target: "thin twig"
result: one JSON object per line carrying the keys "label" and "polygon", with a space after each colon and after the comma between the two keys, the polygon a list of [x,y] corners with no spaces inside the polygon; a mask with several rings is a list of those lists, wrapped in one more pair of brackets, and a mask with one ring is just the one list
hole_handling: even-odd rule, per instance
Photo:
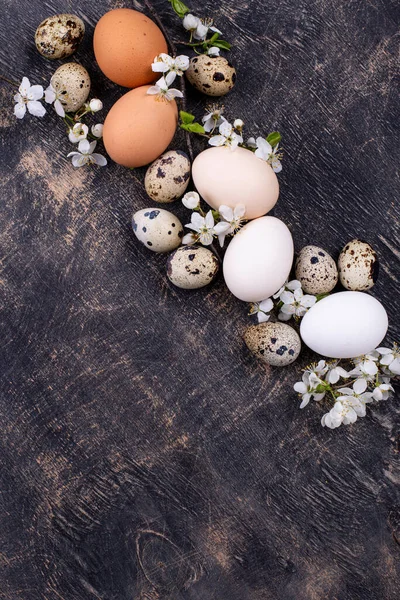
{"label": "thin twig", "polygon": [[[157,12],[149,0],[144,0],[145,5],[153,17],[157,24],[161,30],[166,40],[170,50],[172,56],[177,56],[177,49],[175,44],[161,20]],[[186,86],[184,76],[183,74],[180,78],[180,89],[183,95],[181,102],[182,110],[187,112],[186,95]],[[185,139],[191,163],[194,159],[194,154],[189,131],[185,131]]]}
{"label": "thin twig", "polygon": [[2,75],[0,75],[0,79],[3,80],[13,86],[17,88],[19,87],[19,84],[11,80],[10,80]]}

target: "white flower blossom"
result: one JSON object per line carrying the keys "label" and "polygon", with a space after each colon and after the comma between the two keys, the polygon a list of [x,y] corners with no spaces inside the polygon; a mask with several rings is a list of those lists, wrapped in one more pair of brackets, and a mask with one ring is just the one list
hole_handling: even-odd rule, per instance
{"label": "white flower blossom", "polygon": [[234,150],[237,146],[243,142],[243,137],[233,131],[233,126],[225,120],[219,127],[219,135],[214,136],[210,138],[208,143],[212,146],[227,146]]}
{"label": "white flower blossom", "polygon": [[23,77],[22,81],[19,87],[18,92],[14,97],[15,104],[14,109],[14,114],[18,119],[22,119],[26,115],[26,110],[34,116],[41,117],[45,116],[46,110],[39,101],[43,98],[43,87],[39,85],[35,85],[31,86],[29,79],[27,77]]}
{"label": "white flower blossom", "polygon": [[67,157],[72,157],[72,163],[74,167],[79,167],[83,166],[87,164],[96,164],[100,166],[105,166],[107,163],[107,159],[100,154],[94,153],[96,147],[97,141],[90,142],[86,139],[80,141],[78,147],[78,151],[69,153]]}
{"label": "white flower blossom", "polygon": [[332,384],[336,384],[342,376],[343,379],[344,378],[348,378],[349,376],[348,372],[344,369],[338,365],[338,362],[333,362],[328,365],[328,370],[325,378],[328,383]]}
{"label": "white flower blossom", "polygon": [[217,127],[218,127],[227,120],[222,116],[223,110],[223,106],[222,108],[212,107],[208,113],[202,117],[202,121],[205,132],[209,133],[213,131]]}
{"label": "white flower blossom", "polygon": [[302,401],[300,405],[300,409],[301,409],[308,405],[309,401],[313,398],[315,401],[319,401],[323,399],[325,395],[325,391],[319,392],[316,391],[319,385],[324,385],[322,380],[317,376],[315,372],[311,371],[305,371],[302,377],[302,381],[295,383],[294,390],[299,393],[302,397]]}
{"label": "white flower blossom", "polygon": [[394,389],[390,383],[386,382],[387,383],[381,383],[375,387],[372,393],[372,399],[378,402],[383,400],[387,400],[390,394],[390,392],[394,392]]}
{"label": "white flower blossom", "polygon": [[277,155],[277,152],[279,144],[272,148],[271,144],[264,138],[260,136],[254,142],[254,138],[250,138],[248,141],[248,145],[251,144],[251,147],[256,147],[255,155],[259,158],[269,163],[274,171],[275,173],[279,173],[282,169],[281,163]]}
{"label": "white flower blossom", "polygon": [[99,124],[92,125],[91,128],[91,132],[93,136],[97,138],[101,138],[103,134],[103,130],[104,126],[102,123],[97,123]]}
{"label": "white flower blossom", "polygon": [[191,222],[185,226],[195,231],[198,235],[200,242],[204,245],[208,245],[212,244],[214,235],[219,235],[222,229],[225,229],[228,224],[217,223],[216,225],[214,222],[214,218],[211,210],[203,217],[197,212],[193,212],[191,216]]}
{"label": "white flower blossom", "polygon": [[230,207],[225,205],[221,205],[218,210],[223,219],[222,223],[226,222],[229,226],[218,235],[220,246],[223,247],[226,235],[231,235],[238,231],[241,227],[246,210],[245,205],[239,204],[233,209]]}
{"label": "white flower blossom", "polygon": [[220,55],[220,48],[216,47],[217,46],[213,46],[208,49],[207,54],[208,56],[215,57]]}
{"label": "white flower blossom", "polygon": [[152,95],[157,95],[159,99],[164,99],[170,101],[177,97],[183,98],[183,94],[180,90],[168,87],[174,81],[176,74],[173,72],[169,72],[166,76],[159,79],[154,86],[152,86],[147,90],[147,94]]}
{"label": "white flower blossom", "polygon": [[49,104],[53,104],[56,112],[60,117],[65,118],[65,112],[64,107],[62,101],[65,96],[62,92],[56,91],[50,82],[48,88],[44,91],[45,102]]}
{"label": "white flower blossom", "polygon": [[200,22],[199,18],[194,16],[193,14],[189,13],[190,14],[186,14],[184,18],[182,23],[184,28],[188,31],[192,32],[193,33],[197,28]]}
{"label": "white flower blossom", "polygon": [[189,57],[185,55],[181,55],[174,58],[167,54],[163,53],[155,57],[154,61],[151,66],[154,72],[158,72],[165,73],[170,72],[174,73],[174,77],[171,82],[175,79],[176,75],[182,76],[184,72],[188,69],[189,65]]}
{"label": "white flower blossom", "polygon": [[270,318],[271,314],[267,314],[273,309],[274,305],[272,299],[268,298],[260,302],[252,303],[250,307],[249,315],[257,314],[258,323],[267,322]]}
{"label": "white flower blossom", "polygon": [[375,350],[381,354],[380,363],[389,372],[394,375],[400,376],[400,351],[398,347],[394,345],[393,349],[381,347]]}
{"label": "white flower blossom", "polygon": [[233,125],[234,128],[240,130],[243,128],[244,124],[243,120],[241,119],[235,119]]}
{"label": "white flower blossom", "polygon": [[312,295],[304,295],[301,288],[296,288],[293,292],[285,290],[280,296],[280,299],[283,303],[278,318],[283,321],[289,320],[292,316],[303,317],[309,308],[314,305],[317,299]]}
{"label": "white flower blossom", "polygon": [[295,291],[296,289],[300,289],[301,285],[300,281],[296,280],[289,281],[291,282],[286,281],[285,283],[273,296],[274,299],[280,298],[280,297],[285,290]]}
{"label": "white flower blossom", "polygon": [[207,36],[209,28],[206,24],[199,20],[199,22],[194,32],[193,31],[193,36],[196,40],[201,41],[205,40]]}
{"label": "white flower blossom", "polygon": [[356,398],[350,397],[346,399],[336,401],[333,408],[328,413],[324,414],[321,420],[322,426],[334,429],[340,426],[342,423],[346,425],[354,423],[357,419],[357,417],[365,417],[365,405]]}
{"label": "white flower blossom", "polygon": [[357,366],[347,374],[351,377],[357,377],[356,381],[360,381],[360,385],[364,386],[364,391],[367,387],[368,383],[375,381],[378,370],[378,366],[373,360],[367,359],[360,362],[358,362]]}
{"label": "white flower blossom", "polygon": [[91,99],[89,103],[89,107],[91,112],[94,113],[101,111],[103,107],[103,104],[101,100],[99,99]]}
{"label": "white flower blossom", "polygon": [[188,192],[183,196],[182,201],[183,205],[187,208],[192,210],[199,207],[200,203],[200,197],[198,193],[194,191],[190,191],[192,192]]}
{"label": "white flower blossom", "polygon": [[86,139],[89,131],[87,125],[81,123],[77,123],[73,126],[74,127],[69,129],[68,135],[70,142],[74,143],[78,143],[82,140]]}

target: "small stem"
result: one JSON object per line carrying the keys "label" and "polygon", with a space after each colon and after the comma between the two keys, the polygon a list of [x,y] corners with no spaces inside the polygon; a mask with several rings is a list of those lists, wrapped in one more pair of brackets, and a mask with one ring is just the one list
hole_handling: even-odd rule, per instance
{"label": "small stem", "polygon": [[0,74],[0,79],[4,81],[17,88],[19,87],[19,84],[11,80]]}
{"label": "small stem", "polygon": [[204,45],[205,41],[193,43],[189,42],[186,42],[182,40],[176,40],[178,41],[174,41],[175,46],[176,45],[179,45],[191,47],[195,47]]}

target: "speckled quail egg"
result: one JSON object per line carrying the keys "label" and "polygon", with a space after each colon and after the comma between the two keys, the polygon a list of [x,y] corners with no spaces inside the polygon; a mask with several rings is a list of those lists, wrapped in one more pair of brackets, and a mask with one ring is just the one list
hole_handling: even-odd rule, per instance
{"label": "speckled quail egg", "polygon": [[309,245],[302,248],[297,258],[295,266],[296,279],[300,281],[304,291],[309,294],[322,294],[329,293],[335,286],[338,280],[338,272],[335,261],[324,249],[313,245]]}
{"label": "speckled quail egg", "polygon": [[132,218],[132,224],[133,230],[138,240],[149,249],[158,253],[170,252],[180,245],[183,234],[183,228],[181,223],[177,217],[168,211],[161,209],[146,208],[135,212]]}
{"label": "speckled quail egg", "polygon": [[145,178],[145,188],[149,196],[155,201],[161,203],[169,203],[181,197],[184,193],[188,185],[190,177],[190,162],[188,157],[184,152],[172,150],[165,153],[152,163],[147,170]]}
{"label": "speckled quail egg", "polygon": [[37,49],[42,56],[49,59],[60,59],[65,58],[73,54],[82,40],[85,32],[85,26],[82,20],[74,14],[58,14],[45,19],[38,27],[35,34],[35,42]]}
{"label": "speckled quail egg", "polygon": [[211,57],[205,54],[201,54],[191,59],[189,67],[186,72],[187,80],[199,91],[210,96],[222,96],[228,93],[234,86],[236,79],[236,70],[224,57]]}
{"label": "speckled quail egg", "polygon": [[84,104],[88,97],[91,83],[89,74],[84,67],[76,63],[65,63],[56,70],[51,79],[51,84],[58,94],[60,94],[59,98],[66,112],[75,112]]}
{"label": "speckled quail egg", "polygon": [[301,343],[300,338],[296,331],[289,325],[281,323],[267,322],[251,326],[245,331],[244,340],[247,346],[252,353],[263,362],[273,366],[287,366],[296,360],[300,353],[301,347]]}
{"label": "speckled quail egg", "polygon": [[370,289],[377,280],[379,272],[379,261],[376,253],[368,243],[358,239],[353,239],[343,248],[339,256],[338,265],[340,282],[346,289],[354,291],[364,291]]}
{"label": "speckled quail egg", "polygon": [[185,289],[196,289],[201,288],[211,283],[218,273],[219,267],[219,262],[215,255],[207,248],[194,246],[182,246],[170,255],[167,262],[167,275],[169,279],[175,286]]}

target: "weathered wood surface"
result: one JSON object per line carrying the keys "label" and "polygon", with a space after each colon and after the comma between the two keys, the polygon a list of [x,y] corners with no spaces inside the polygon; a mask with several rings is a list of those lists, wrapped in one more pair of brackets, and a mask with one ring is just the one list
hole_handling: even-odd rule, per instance
{"label": "weathered wood surface", "polygon": [[[252,359],[240,338],[247,323],[246,306],[229,295],[220,278],[211,288],[187,294],[172,287],[165,278],[165,256],[154,256],[135,242],[129,226],[132,211],[152,204],[131,172],[111,163],[107,169],[74,170],[65,157],[70,148],[56,114],[14,122],[10,87],[1,82],[1,388],[1,600],[395,600],[398,596],[400,546],[398,400],[373,407],[359,424],[331,432],[319,424],[324,408],[315,404],[300,412],[292,385],[313,355],[305,351],[299,362],[286,370],[266,369]],[[291,226],[297,249],[308,242],[321,245],[336,255],[348,240],[358,235],[373,243],[381,258],[381,276],[372,293],[384,302],[391,320],[389,340],[399,338],[400,303],[397,105],[398,5],[394,0],[356,1],[296,0],[192,3],[203,15],[214,15],[226,38],[235,42],[231,58],[239,70],[235,91],[224,100],[228,115],[245,119],[249,134],[278,129],[283,133],[285,159],[279,203],[273,213]],[[92,73],[93,91],[110,107],[123,91],[103,78],[94,61],[90,43],[95,23],[106,10],[129,2],[2,1],[0,72],[18,80],[24,75],[45,86],[57,65],[39,57],[32,42],[35,28],[44,17],[65,10],[79,14],[88,26],[85,41],[75,57]],[[174,36],[183,36],[166,0],[154,3]],[[205,99],[191,92],[188,105],[199,117],[204,113]],[[179,134],[173,147],[183,147],[184,139]],[[174,209],[183,219],[186,211],[178,205]]]}

